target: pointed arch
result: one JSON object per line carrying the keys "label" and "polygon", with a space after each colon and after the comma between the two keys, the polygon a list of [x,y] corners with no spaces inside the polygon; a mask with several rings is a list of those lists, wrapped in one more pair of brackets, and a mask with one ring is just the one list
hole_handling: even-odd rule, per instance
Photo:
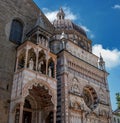
{"label": "pointed arch", "polygon": [[36,54],[33,48],[32,48],[28,50],[28,57],[27,66],[29,69],[30,63],[31,58],[33,61],[33,70],[35,70],[36,64]]}
{"label": "pointed arch", "polygon": [[49,95],[51,95],[51,100],[53,104],[56,104],[56,98],[57,100],[56,93],[50,86],[49,83],[44,82],[46,81],[40,80],[35,79],[33,80],[28,82],[24,85],[22,93],[23,95],[23,97],[27,97],[29,94],[29,90],[33,88],[33,86],[37,87],[38,86],[44,87],[45,90],[48,90]]}
{"label": "pointed arch", "polygon": [[54,73],[55,65],[54,61],[51,57],[48,61],[48,75],[51,77],[55,77]]}
{"label": "pointed arch", "polygon": [[25,62],[25,54],[26,50],[24,50],[26,49],[22,50],[18,57],[18,64],[17,69],[19,69],[24,68]]}
{"label": "pointed arch", "polygon": [[44,51],[42,49],[40,52],[39,50],[38,57],[38,68],[37,68],[40,73],[46,74],[46,55]]}

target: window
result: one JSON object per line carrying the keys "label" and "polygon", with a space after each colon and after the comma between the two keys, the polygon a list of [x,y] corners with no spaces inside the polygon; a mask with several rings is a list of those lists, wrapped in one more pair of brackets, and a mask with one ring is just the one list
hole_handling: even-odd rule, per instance
{"label": "window", "polygon": [[18,20],[13,20],[12,22],[10,34],[9,40],[14,42],[20,44],[22,40],[23,28],[23,24]]}

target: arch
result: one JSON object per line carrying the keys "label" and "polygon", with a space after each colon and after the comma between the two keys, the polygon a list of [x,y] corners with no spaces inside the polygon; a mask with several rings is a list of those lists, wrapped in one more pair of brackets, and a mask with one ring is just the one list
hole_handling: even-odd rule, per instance
{"label": "arch", "polygon": [[31,95],[29,95],[25,97],[25,100],[28,100],[30,103],[32,109],[33,109],[37,108],[37,104],[35,98]]}
{"label": "arch", "polygon": [[26,53],[25,49],[19,54],[18,59],[18,64],[17,69],[19,69],[24,68],[25,62],[25,51]]}
{"label": "arch", "polygon": [[49,77],[55,77],[54,73],[55,65],[54,61],[51,57],[48,61],[48,73]]}
{"label": "arch", "polygon": [[48,90],[49,95],[51,95],[51,99],[52,103],[56,105],[56,97],[57,99],[55,91],[51,88],[49,84],[42,80],[35,80],[37,79],[30,81],[24,85],[22,93],[23,95],[23,97],[27,97],[29,94],[29,90],[33,88],[33,86],[37,87],[38,86],[44,87],[44,89]]}
{"label": "arch", "polygon": [[46,55],[44,51],[42,49],[40,52],[39,50],[38,57],[38,65],[37,70],[41,73],[46,74]]}
{"label": "arch", "polygon": [[12,112],[15,112],[18,107],[20,107],[20,102],[18,102],[15,104],[14,105],[12,109]]}
{"label": "arch", "polygon": [[28,50],[28,56],[27,67],[31,69],[31,70],[35,70],[36,68],[36,56],[35,52],[33,48],[32,48]]}
{"label": "arch", "polygon": [[20,20],[22,19],[15,18],[17,19],[13,19],[12,21],[10,33],[9,40],[14,42],[18,44],[20,44],[22,42],[22,38],[24,25],[22,21]]}

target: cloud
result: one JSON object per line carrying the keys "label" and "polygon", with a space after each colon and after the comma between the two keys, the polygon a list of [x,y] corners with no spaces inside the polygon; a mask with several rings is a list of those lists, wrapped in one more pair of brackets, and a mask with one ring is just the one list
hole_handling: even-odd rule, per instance
{"label": "cloud", "polygon": [[[52,11],[46,8],[44,8],[42,9],[47,18],[52,22],[56,19],[56,16],[59,10],[56,10]],[[74,21],[78,19],[77,15],[73,13],[69,7],[64,6],[62,7],[64,11],[66,16],[65,17],[66,19],[70,19],[70,20]],[[92,39],[95,37],[91,30],[86,26],[82,24],[79,24],[81,28],[83,28],[84,29],[87,34],[88,32],[89,37]]]}
{"label": "cloud", "polygon": [[86,32],[90,32],[90,28],[89,30],[86,26],[81,25],[81,26]]}
{"label": "cloud", "polygon": [[114,9],[120,9],[120,5],[117,4],[112,7]]}
{"label": "cloud", "polygon": [[95,36],[92,32],[88,27],[81,24],[80,27],[82,27],[91,39],[95,38]]}
{"label": "cloud", "polygon": [[77,19],[77,15],[74,14],[69,7],[63,7],[63,9],[66,15],[66,19],[75,20]]}
{"label": "cloud", "polygon": [[93,53],[99,57],[100,56],[100,52],[101,53],[104,60],[106,64],[106,67],[111,69],[112,68],[116,67],[120,65],[120,51],[117,49],[109,50],[111,49],[104,49],[101,44],[97,44],[93,46]]}
{"label": "cloud", "polygon": [[[55,21],[56,17],[56,16],[59,10],[56,10],[52,11],[46,8],[44,8],[42,9],[47,18],[48,18],[52,23],[54,19]],[[65,18],[68,19],[73,20],[73,21],[77,19],[77,15],[74,14],[69,7],[64,7],[66,6],[62,7],[66,15]]]}

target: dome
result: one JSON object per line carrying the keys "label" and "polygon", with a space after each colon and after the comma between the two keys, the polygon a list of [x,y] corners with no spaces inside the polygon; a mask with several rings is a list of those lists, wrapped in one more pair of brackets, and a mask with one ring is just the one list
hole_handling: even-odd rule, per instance
{"label": "dome", "polygon": [[86,32],[79,26],[75,24],[70,20],[69,19],[65,19],[65,14],[63,10],[62,9],[61,7],[59,11],[57,14],[57,19],[53,21],[53,24],[56,30],[75,30],[79,33],[85,36],[86,37],[87,37]]}

